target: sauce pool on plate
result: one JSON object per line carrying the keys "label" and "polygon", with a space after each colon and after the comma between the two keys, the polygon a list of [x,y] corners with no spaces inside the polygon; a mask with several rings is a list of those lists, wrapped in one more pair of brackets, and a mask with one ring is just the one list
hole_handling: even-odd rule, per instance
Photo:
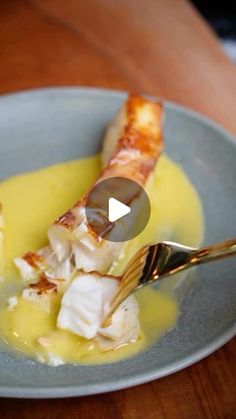
{"label": "sauce pool on plate", "polygon": [[[30,248],[33,252],[47,244],[47,229],[53,221],[75,203],[95,180],[100,170],[100,156],[94,156],[89,158],[58,164],[44,169],[10,178],[0,183],[0,201],[3,207],[4,221],[4,245],[2,258],[0,257],[0,273],[5,279],[0,285],[0,336],[10,345],[29,356],[54,365],[61,360],[70,363],[107,363],[129,357],[144,349],[174,327],[177,321],[179,312],[178,304],[170,288],[164,289],[145,288],[135,294],[139,305],[139,316],[142,332],[140,338],[136,341],[114,350],[102,352],[95,341],[89,341],[67,331],[56,328],[56,319],[60,304],[61,294],[54,296],[50,312],[44,311],[35,303],[23,300],[20,296],[21,280],[17,271],[12,263],[12,258],[26,253]],[[138,248],[146,243],[167,240],[178,241],[187,245],[198,246],[203,236],[203,219],[201,203],[196,191],[180,167],[164,155],[160,159],[154,174],[154,180],[148,192],[151,203],[151,217],[145,229],[139,236],[127,243],[124,254],[115,262],[111,270],[111,274],[120,274],[129,260]],[[6,303],[9,287],[16,290],[14,295],[18,295],[18,304],[9,308]],[[44,349],[37,341],[42,335],[44,340]],[[52,361],[49,354],[53,354]]]}

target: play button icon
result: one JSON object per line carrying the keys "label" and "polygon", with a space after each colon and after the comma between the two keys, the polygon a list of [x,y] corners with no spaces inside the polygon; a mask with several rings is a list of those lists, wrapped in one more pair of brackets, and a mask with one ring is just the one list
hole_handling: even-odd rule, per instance
{"label": "play button icon", "polygon": [[100,237],[106,240],[116,242],[121,242],[129,240],[138,235],[147,225],[150,215],[151,208],[149,199],[144,189],[137,183],[130,179],[122,177],[111,177],[98,182],[92,189],[88,195],[85,206],[86,216],[90,230]]}
{"label": "play button icon", "polygon": [[130,213],[131,210],[130,207],[124,204],[116,199],[112,197],[110,197],[108,203],[108,218],[110,222],[114,222],[118,220],[126,215]]}

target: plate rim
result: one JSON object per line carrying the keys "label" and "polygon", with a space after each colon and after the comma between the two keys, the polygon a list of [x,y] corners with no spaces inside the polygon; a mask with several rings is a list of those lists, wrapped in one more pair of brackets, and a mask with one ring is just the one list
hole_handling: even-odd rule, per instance
{"label": "plate rim", "polygon": [[[73,94],[78,93],[87,95],[95,95],[99,96],[106,95],[117,97],[123,99],[128,96],[131,92],[124,90],[106,88],[83,86],[82,87],[78,86],[69,85],[67,86],[60,86],[40,87],[28,89],[24,89],[17,91],[0,94],[0,103],[3,101],[11,101],[16,99],[21,100],[24,98],[27,100],[29,95],[41,96],[47,93],[55,94],[59,93],[68,94]],[[207,116],[191,108],[170,100],[166,100],[166,99],[160,96],[147,94],[141,92],[140,95],[148,98],[152,100],[160,101],[161,102],[170,109],[173,109],[188,115],[210,127],[219,132],[229,141],[236,146],[236,136],[210,117]]]}
{"label": "plate rim", "polygon": [[[179,371],[201,360],[211,354],[232,339],[236,334],[236,324],[229,328],[208,344],[189,355],[180,361],[178,360],[153,372],[148,372],[138,373],[137,375],[125,378],[125,380],[107,381],[105,383],[76,385],[70,386],[52,387],[37,387],[33,388],[29,386],[19,387],[9,387],[6,385],[0,385],[0,397],[14,398],[62,398],[105,393],[123,389],[142,384],[161,378]],[[53,87],[42,87],[22,90],[15,92],[5,93],[0,96],[0,104],[5,101],[28,100],[28,96],[41,96],[47,94],[62,94],[66,95],[77,94],[102,96],[107,95],[122,99],[129,95],[127,91],[105,88],[87,87],[71,86],[57,86]],[[161,101],[170,109],[186,114],[211,128],[216,131],[221,133],[225,140],[236,146],[236,137],[210,118],[196,111],[160,97],[144,94],[144,96],[152,99]]]}
{"label": "plate rim", "polygon": [[[116,391],[147,383],[170,375],[184,369],[200,361],[213,353],[220,348],[234,337],[236,333],[236,325],[234,325],[204,348],[205,349],[200,349],[182,360],[183,361],[177,361],[162,369],[158,369],[158,372],[148,373],[139,373],[139,375],[130,377],[125,379],[125,382],[121,379],[115,382],[113,381],[107,381],[104,383],[100,382],[98,388],[98,384],[86,384],[76,386],[46,387],[48,388],[40,387],[33,388],[31,387],[14,387],[0,386],[0,397],[13,398],[47,399],[56,398],[62,398],[86,396],[113,392]],[[61,368],[59,366],[53,368]]]}

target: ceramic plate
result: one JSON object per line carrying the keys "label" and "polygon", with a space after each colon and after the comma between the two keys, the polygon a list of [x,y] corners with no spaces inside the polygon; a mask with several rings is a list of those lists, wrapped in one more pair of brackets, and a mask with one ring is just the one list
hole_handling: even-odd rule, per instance
{"label": "ceramic plate", "polygon": [[[177,327],[146,351],[130,359],[113,364],[96,366],[65,365],[54,368],[9,353],[4,346],[0,344],[0,396],[19,397],[62,397],[100,393],[124,388],[149,381],[175,372],[203,358],[227,342],[235,333],[236,307],[236,260],[232,259],[211,264],[198,269],[197,278],[193,285],[193,290],[182,303],[181,315]],[[96,89],[64,88],[56,88],[31,91],[0,97],[0,179],[6,178],[11,175],[36,169],[58,162],[78,158],[96,153],[100,148],[104,128],[126,97],[125,93]],[[236,141],[226,132],[210,120],[182,107],[166,102],[165,134],[166,150],[170,157],[181,165],[197,189],[203,202],[205,218],[205,243],[212,243],[236,236],[235,216],[236,212]]]}

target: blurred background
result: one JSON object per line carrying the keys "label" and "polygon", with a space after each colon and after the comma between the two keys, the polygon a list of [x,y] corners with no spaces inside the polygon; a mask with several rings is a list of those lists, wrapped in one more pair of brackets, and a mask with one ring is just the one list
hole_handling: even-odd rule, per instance
{"label": "blurred background", "polygon": [[214,119],[226,128],[236,133],[236,121],[233,114],[236,100],[236,1],[214,2],[207,0],[48,0],[9,0],[0,2],[0,94],[32,88],[52,86],[87,86],[111,88],[156,95],[194,109]]}
{"label": "blurred background", "polygon": [[236,63],[236,1],[232,1],[226,0],[217,2],[217,1],[212,2],[208,0],[193,0],[192,2],[203,16],[206,18],[212,27],[221,39],[225,51],[230,58]]}

